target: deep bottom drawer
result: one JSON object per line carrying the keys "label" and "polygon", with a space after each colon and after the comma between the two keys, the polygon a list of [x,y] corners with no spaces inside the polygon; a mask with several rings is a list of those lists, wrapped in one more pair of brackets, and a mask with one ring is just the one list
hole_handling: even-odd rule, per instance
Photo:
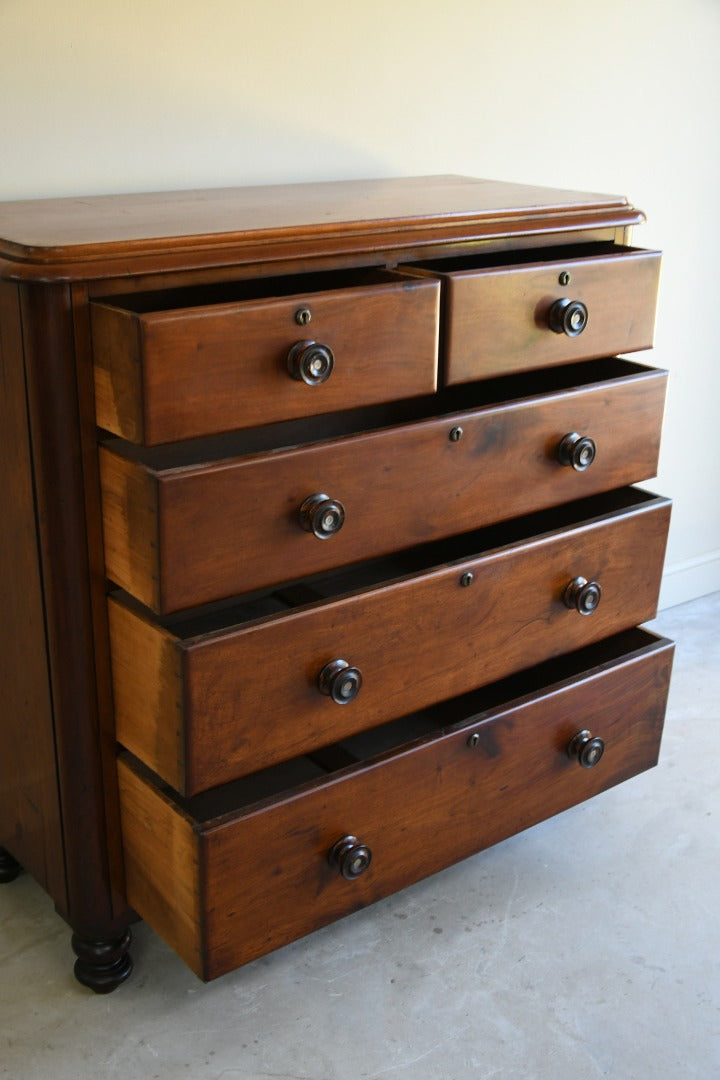
{"label": "deep bottom drawer", "polygon": [[[211,979],[586,799],[654,765],[657,761],[673,652],[673,643],[636,629],[425,712],[362,735],[312,757],[302,758],[191,799],[181,800],[127,754],[118,762],[128,901],[202,978]],[[350,835],[373,854],[368,868],[348,881],[328,856],[338,841]],[[605,744],[604,754],[589,768],[567,754],[574,736],[587,729]],[[349,851],[344,870],[362,869],[367,854]]]}

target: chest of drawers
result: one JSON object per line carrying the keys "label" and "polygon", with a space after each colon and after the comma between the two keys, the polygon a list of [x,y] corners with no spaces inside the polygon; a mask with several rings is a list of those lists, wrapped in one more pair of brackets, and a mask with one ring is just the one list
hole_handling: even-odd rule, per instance
{"label": "chest of drawers", "polygon": [[0,766],[0,877],[9,882],[23,867],[37,878],[72,928],[78,980],[101,993],[113,989],[130,973],[129,924],[145,918],[202,979],[211,979],[650,768],[658,758],[673,645],[637,626],[655,615],[669,516],[669,501],[635,486],[656,473],[666,376],[634,356],[652,345],[660,255],[628,246],[642,215],[621,198],[448,177],[3,204],[0,208],[0,339],[3,478]]}

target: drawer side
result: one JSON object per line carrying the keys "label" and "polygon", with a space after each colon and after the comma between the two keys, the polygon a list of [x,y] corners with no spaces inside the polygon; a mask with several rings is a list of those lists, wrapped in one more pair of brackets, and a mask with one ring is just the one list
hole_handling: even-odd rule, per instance
{"label": "drawer side", "polygon": [[200,856],[198,838],[191,822],[155,788],[142,780],[123,759],[118,761],[118,773],[127,898],[129,903],[201,978],[204,974],[201,943],[202,921]]}
{"label": "drawer side", "polygon": [[186,786],[182,655],[173,636],[130,610],[110,597],[108,602],[115,726],[115,734],[118,742],[148,764],[180,792]]}
{"label": "drawer side", "polygon": [[142,348],[139,323],[127,311],[98,303],[91,303],[90,310],[93,347],[96,421],[99,427],[135,442],[142,442],[144,438],[144,393],[141,362]]}
{"label": "drawer side", "polygon": [[99,458],[106,573],[108,579],[129,592],[147,606],[157,609],[161,606],[161,572],[157,482],[148,471],[100,447]]}

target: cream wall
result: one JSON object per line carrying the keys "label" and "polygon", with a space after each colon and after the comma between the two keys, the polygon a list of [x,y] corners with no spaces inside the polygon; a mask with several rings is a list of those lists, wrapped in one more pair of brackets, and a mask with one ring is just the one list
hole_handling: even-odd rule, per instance
{"label": "cream wall", "polygon": [[252,183],[450,172],[625,194],[646,210],[649,222],[636,233],[636,242],[665,249],[654,363],[672,370],[658,488],[675,499],[663,599],[666,605],[720,588],[720,359],[715,355],[720,329],[716,252],[720,249],[720,123],[720,2],[713,0],[497,0],[165,0],[0,0],[0,199]]}

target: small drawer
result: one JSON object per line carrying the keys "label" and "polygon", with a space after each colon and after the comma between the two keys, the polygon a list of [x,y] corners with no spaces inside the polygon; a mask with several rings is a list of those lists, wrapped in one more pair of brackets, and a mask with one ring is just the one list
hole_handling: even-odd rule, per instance
{"label": "small drawer", "polygon": [[659,252],[603,245],[529,252],[524,261],[502,262],[502,257],[467,257],[423,264],[424,271],[440,276],[443,282],[445,311],[444,375],[447,385],[464,383],[522,369],[542,367],[644,349],[652,347],[661,256]]}
{"label": "small drawer", "polygon": [[[636,629],[508,681],[377,732],[375,757],[372,740],[336,747],[316,760],[307,757],[187,801],[176,797],[127,754],[119,760],[120,799],[128,902],[202,979],[212,979],[570,807],[654,765],[658,756],[673,652],[671,642]],[[413,741],[393,745],[408,730]]]}
{"label": "small drawer", "polygon": [[[157,613],[167,613],[342,566],[617,487],[650,479],[656,471],[667,374],[619,359],[610,359],[509,378],[443,393],[395,412],[407,421],[392,427],[368,427],[385,421],[386,413],[338,416],[191,444],[138,451],[125,441],[111,440],[100,451],[107,577]],[[366,429],[352,435],[358,422]]]}
{"label": "small drawer", "polygon": [[134,442],[152,445],[307,415],[321,414],[357,405],[430,393],[436,386],[439,298],[439,282],[378,271],[349,271],[156,292],[92,302],[91,310],[97,425]]}
{"label": "small drawer", "polygon": [[233,607],[224,605],[187,617],[157,622],[122,596],[110,597],[109,611],[116,731],[118,740],[181,793],[193,794],[333,742],[646,621],[655,615],[670,512],[670,501],[630,487],[523,518],[283,590],[257,595]]}

